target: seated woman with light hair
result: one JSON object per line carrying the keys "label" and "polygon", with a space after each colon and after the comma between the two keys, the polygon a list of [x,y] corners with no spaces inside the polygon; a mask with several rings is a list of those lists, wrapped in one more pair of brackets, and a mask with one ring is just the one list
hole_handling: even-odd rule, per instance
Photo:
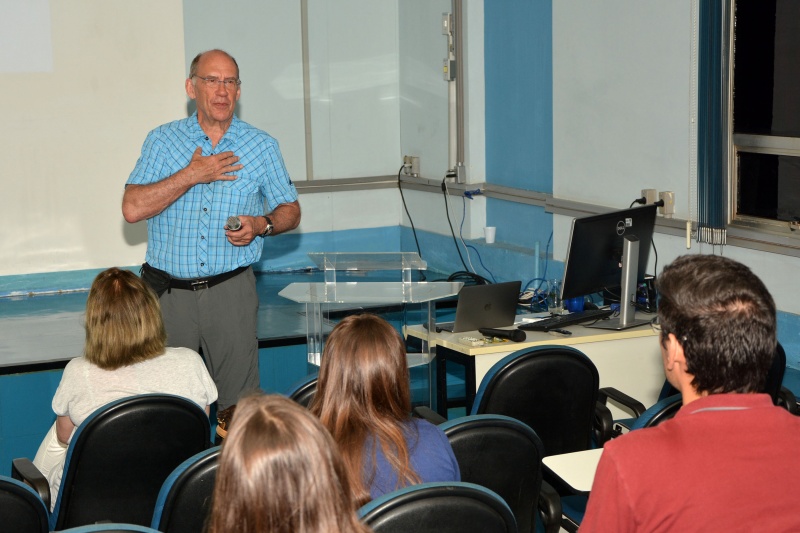
{"label": "seated woman with light hair", "polygon": [[48,480],[51,490],[51,501],[55,504],[62,477],[67,448],[75,429],[95,410],[115,400],[146,393],[163,393],[181,396],[195,402],[209,414],[211,405],[217,398],[217,390],[200,355],[191,349],[166,347],[166,333],[157,297],[147,284],[132,272],[111,267],[97,275],[91,287],[87,300],[85,322],[86,335],[83,356],[71,360],[66,366],[52,402],[57,420],[45,437],[33,462]]}
{"label": "seated woman with light hair", "polygon": [[369,533],[370,529],[359,521],[351,494],[347,473],[337,448],[330,435],[316,418],[305,409],[287,398],[277,395],[257,395],[247,397],[239,402],[223,447],[215,483],[208,533]]}
{"label": "seated woman with light hair", "polygon": [[426,482],[460,481],[460,472],[450,443],[440,428],[426,421],[411,416],[410,384],[405,345],[397,331],[386,320],[371,314],[348,316],[334,327],[326,342],[322,356],[316,393],[309,408],[330,432],[340,448],[353,483],[354,499],[361,505],[372,499],[405,486]]}

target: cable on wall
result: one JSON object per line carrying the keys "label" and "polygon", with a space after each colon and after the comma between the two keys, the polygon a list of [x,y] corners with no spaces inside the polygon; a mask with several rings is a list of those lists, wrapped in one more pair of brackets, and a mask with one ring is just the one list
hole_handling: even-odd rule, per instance
{"label": "cable on wall", "polygon": [[[401,175],[403,168],[404,170],[405,165],[402,165],[398,171],[397,178],[397,183],[401,196],[401,198],[405,212],[408,217],[412,231],[419,257],[422,259],[422,254],[413,220],[408,209],[406,201],[404,196],[401,179]],[[420,272],[421,280],[425,281],[425,276],[423,271],[418,271]]]}
{"label": "cable on wall", "polygon": [[458,244],[453,226],[451,220],[449,211],[448,196],[449,195],[445,176],[441,183],[441,188],[443,195],[445,207],[445,211],[453,240],[455,246],[457,251],[463,267],[465,271],[469,271]]}

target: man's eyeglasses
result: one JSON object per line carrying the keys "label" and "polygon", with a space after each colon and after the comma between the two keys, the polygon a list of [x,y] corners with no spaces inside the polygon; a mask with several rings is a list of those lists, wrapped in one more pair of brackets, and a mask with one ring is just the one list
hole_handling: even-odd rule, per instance
{"label": "man's eyeglasses", "polygon": [[241,80],[234,78],[229,78],[221,79],[214,77],[203,77],[196,75],[193,76],[197,78],[202,81],[205,86],[211,88],[221,84],[226,90],[231,91],[235,90],[239,86],[241,85]]}

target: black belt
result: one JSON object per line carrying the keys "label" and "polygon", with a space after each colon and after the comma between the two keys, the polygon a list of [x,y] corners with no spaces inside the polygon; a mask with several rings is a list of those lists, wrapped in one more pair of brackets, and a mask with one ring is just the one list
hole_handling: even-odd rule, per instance
{"label": "black belt", "polygon": [[234,270],[213,276],[204,278],[190,279],[170,278],[169,285],[170,288],[195,291],[210,288],[236,276],[240,274],[249,268],[248,266],[243,266]]}

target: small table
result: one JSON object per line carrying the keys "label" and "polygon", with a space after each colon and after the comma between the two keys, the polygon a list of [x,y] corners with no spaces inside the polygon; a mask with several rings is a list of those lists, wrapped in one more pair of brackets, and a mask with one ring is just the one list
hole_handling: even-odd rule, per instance
{"label": "small table", "polygon": [[576,491],[583,492],[590,492],[593,484],[595,474],[602,452],[602,448],[548,456],[543,459],[543,464],[558,476],[572,488]]}

